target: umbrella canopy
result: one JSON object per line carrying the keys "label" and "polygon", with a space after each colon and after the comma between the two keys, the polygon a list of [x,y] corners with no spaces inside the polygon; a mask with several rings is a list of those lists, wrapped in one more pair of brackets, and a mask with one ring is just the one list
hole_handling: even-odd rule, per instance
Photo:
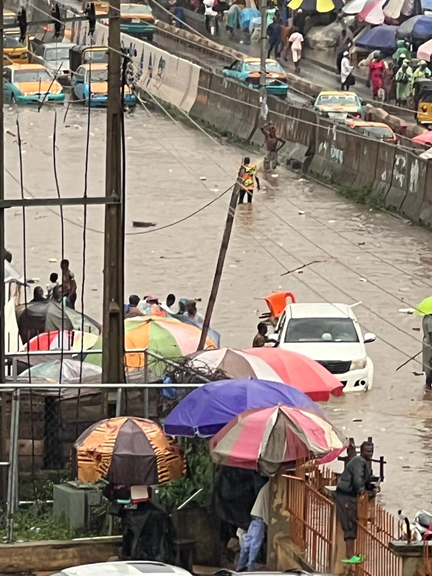
{"label": "umbrella canopy", "polygon": [[83,362],[81,367],[81,361],[67,358],[62,361],[58,359],[53,361],[45,362],[32,367],[26,370],[20,374],[20,379],[33,379],[44,380],[57,383],[60,382],[60,373],[61,375],[61,382],[64,383],[79,380],[82,374],[83,381],[88,378],[92,379],[101,375],[102,371],[100,367]]}
{"label": "umbrella canopy", "polygon": [[427,146],[432,146],[432,132],[430,131],[426,131],[421,134],[411,139],[413,143],[421,144]]}
{"label": "umbrella canopy", "polygon": [[266,380],[277,382],[285,381],[278,374],[265,360],[242,351],[229,348],[223,348],[216,350],[209,350],[197,353],[192,357],[192,366],[198,370],[202,369],[219,370],[223,371],[227,377],[238,379],[245,379],[250,378]]}
{"label": "umbrella canopy", "polygon": [[245,410],[252,408],[271,407],[281,404],[319,410],[309,397],[293,387],[281,383],[261,380],[245,379],[243,380],[224,380],[210,383],[194,390],[183,399],[173,410],[165,420],[164,427],[166,433],[171,435],[193,437],[197,435],[201,437],[209,437],[215,434],[236,416]]}
{"label": "umbrella canopy", "polygon": [[373,3],[376,0],[349,0],[342,9],[343,13],[349,15],[355,15],[360,13],[364,8]]}
{"label": "umbrella canopy", "polygon": [[74,444],[77,454],[78,479],[85,482],[93,482],[103,478],[113,483],[127,486],[160,484],[182,477],[186,472],[186,464],[180,447],[169,439],[157,424],[149,420],[124,416],[103,420],[89,427],[77,440]]}
{"label": "umbrella canopy", "polygon": [[329,401],[330,395],[339,396],[343,395],[343,386],[341,382],[318,362],[298,353],[271,347],[262,347],[245,350],[247,353],[261,359],[276,372],[283,381],[300,390],[306,394],[314,401]]}
{"label": "umbrella canopy", "polygon": [[343,5],[343,0],[292,0],[288,5],[288,7],[293,10],[296,10],[300,8],[305,11],[309,12],[315,11],[321,13],[325,13],[330,12],[333,10],[339,10]]}
{"label": "umbrella canopy", "polygon": [[432,296],[426,298],[419,304],[415,310],[414,314],[417,316],[422,316],[432,314]]}
{"label": "umbrella canopy", "polygon": [[98,339],[97,335],[90,333],[83,333],[80,331],[71,331],[67,330],[61,331],[56,330],[51,332],[45,332],[34,337],[26,344],[25,348],[31,351],[36,351],[63,350],[79,352],[82,350],[80,349],[86,350],[94,346]]}
{"label": "umbrella canopy", "polygon": [[[125,320],[125,350],[146,349],[168,359],[176,359],[190,354],[196,351],[198,347],[201,331],[197,326],[184,323],[172,318],[150,317],[143,316]],[[145,367],[145,354],[138,353],[125,353],[125,364],[127,369],[140,369]],[[155,373],[162,373],[165,369],[165,364],[149,355],[147,359],[149,368]],[[85,359],[89,362],[101,365],[102,361],[102,355],[90,355]],[[212,339],[208,337],[205,344],[205,348],[216,349],[217,345]],[[103,343],[101,337],[95,344],[95,349],[102,348]]]}
{"label": "umbrella canopy", "polygon": [[355,45],[366,50],[380,50],[386,52],[396,49],[396,36],[397,26],[381,25],[370,29],[355,40]]}
{"label": "umbrella canopy", "polygon": [[397,32],[397,37],[401,39],[409,38],[414,41],[422,41],[424,42],[428,40],[432,37],[432,16],[426,15],[419,15],[410,18],[399,26]]}
{"label": "umbrella canopy", "polygon": [[432,49],[432,40],[428,40],[428,41],[420,45],[417,52],[417,58],[429,62],[431,61]]}
{"label": "umbrella canopy", "polygon": [[277,406],[272,408],[250,410],[240,414],[220,431],[210,442],[210,451],[212,459],[216,464],[256,470],[265,475],[270,476],[276,474],[280,468],[293,463],[300,458],[320,459],[326,458],[328,462],[331,455],[335,459],[348,445],[348,439],[326,419],[313,411],[285,406]]}
{"label": "umbrella canopy", "polygon": [[374,25],[378,25],[383,24],[385,19],[385,15],[382,7],[386,4],[387,0],[373,0],[372,2],[368,3],[358,15],[358,21],[365,22]]}

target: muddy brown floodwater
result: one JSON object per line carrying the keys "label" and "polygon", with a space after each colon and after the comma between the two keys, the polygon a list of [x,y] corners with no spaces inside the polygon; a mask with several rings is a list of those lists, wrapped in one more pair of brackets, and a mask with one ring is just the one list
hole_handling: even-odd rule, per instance
{"label": "muddy brown floodwater", "polygon": [[[292,290],[300,301],[361,302],[354,310],[364,331],[377,333],[378,339],[367,347],[375,366],[374,389],[362,395],[352,394],[329,402],[325,408],[330,418],[358,442],[373,435],[377,455],[384,455],[388,463],[380,501],[393,512],[402,507],[410,514],[422,507],[432,509],[427,488],[432,480],[432,406],[424,392],[424,377],[413,375],[422,368],[415,360],[396,372],[398,366],[421,349],[420,319],[401,314],[398,310],[415,304],[432,293],[431,233],[391,215],[356,205],[324,187],[280,168],[278,177],[263,179],[263,191],[255,195],[253,206],[239,206],[212,326],[221,332],[224,346],[250,347],[260,312],[266,307],[261,297],[278,289]],[[227,209],[228,194],[186,222],[148,234],[131,234],[144,231],[132,227],[132,220],[143,220],[161,226],[177,221],[205,204],[233,184],[244,150],[214,141],[198,130],[185,127],[164,116],[138,109],[126,118],[127,174],[127,231],[125,293],[166,295],[169,291],[181,296],[202,298],[202,312],[208,296]],[[54,109],[18,109],[24,152],[24,183],[27,196],[56,196],[52,156]],[[64,123],[64,108],[58,108],[57,159],[62,196],[83,195],[87,113],[78,105],[72,106]],[[58,263],[49,263],[49,259],[61,259],[60,222],[56,209],[36,208],[27,210],[27,276],[37,278],[45,286],[51,271],[58,270]],[[103,208],[91,207],[88,211],[87,249],[85,263],[85,312],[101,319],[103,251]],[[105,111],[91,111],[89,175],[89,195],[104,195],[105,170]],[[65,209],[65,253],[81,287],[83,279],[83,209],[75,207]],[[16,131],[17,108],[6,109],[6,197],[19,197]],[[6,243],[19,270],[23,269],[22,217],[19,210],[10,209],[7,214]],[[284,272],[315,260],[320,261],[298,273],[281,276]]]}

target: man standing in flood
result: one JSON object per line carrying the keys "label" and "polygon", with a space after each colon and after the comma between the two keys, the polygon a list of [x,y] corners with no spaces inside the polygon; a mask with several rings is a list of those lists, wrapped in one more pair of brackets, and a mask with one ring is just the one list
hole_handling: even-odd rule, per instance
{"label": "man standing in flood", "polygon": [[264,165],[265,169],[271,168],[272,170],[276,169],[279,164],[278,159],[278,153],[281,149],[286,143],[285,140],[277,136],[275,127],[270,121],[260,129],[264,135],[265,139],[265,145],[267,150],[267,154],[264,161]]}

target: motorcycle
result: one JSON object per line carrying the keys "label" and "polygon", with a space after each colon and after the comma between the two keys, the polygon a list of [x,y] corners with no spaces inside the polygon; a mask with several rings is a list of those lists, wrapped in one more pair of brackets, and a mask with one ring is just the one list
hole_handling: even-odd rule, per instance
{"label": "motorcycle", "polygon": [[432,540],[432,513],[425,510],[419,510],[411,522],[402,510],[398,510],[398,515],[401,522],[404,539],[410,542],[416,542]]}

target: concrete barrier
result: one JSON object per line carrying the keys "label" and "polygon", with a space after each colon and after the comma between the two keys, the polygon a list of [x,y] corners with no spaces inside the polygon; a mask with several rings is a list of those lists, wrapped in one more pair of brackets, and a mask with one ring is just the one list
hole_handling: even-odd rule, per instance
{"label": "concrete barrier", "polygon": [[432,178],[432,161],[427,161],[426,178],[426,184],[424,198],[422,208],[419,217],[419,222],[428,226],[432,226],[432,184],[431,186]]}
{"label": "concrete barrier", "polygon": [[378,145],[377,158],[373,184],[370,198],[379,204],[383,204],[392,184],[394,162],[395,160],[395,153],[397,149],[394,145],[384,142],[380,142]]}
{"label": "concrete barrier", "polygon": [[392,181],[391,186],[386,196],[385,201],[387,206],[399,211],[404,201],[407,194],[409,176],[408,172],[409,168],[409,157],[407,152],[397,149],[395,153],[392,175]]}
{"label": "concrete barrier", "polygon": [[400,209],[401,214],[414,221],[418,222],[423,209],[427,182],[426,180],[427,172],[427,163],[414,154],[407,153],[408,164],[407,171],[408,176],[407,189],[407,193],[401,206]]}

